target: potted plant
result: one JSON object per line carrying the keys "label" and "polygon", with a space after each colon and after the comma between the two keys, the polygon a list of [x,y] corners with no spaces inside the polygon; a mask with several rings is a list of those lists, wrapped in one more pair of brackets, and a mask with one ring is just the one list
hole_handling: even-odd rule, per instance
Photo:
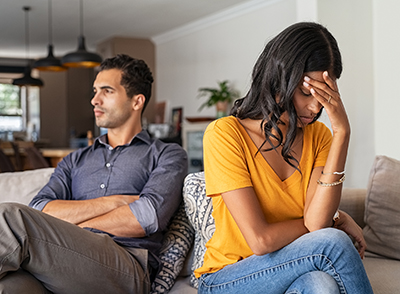
{"label": "potted plant", "polygon": [[223,117],[227,114],[227,110],[229,105],[233,100],[239,96],[238,92],[228,85],[229,82],[226,80],[218,83],[219,88],[199,88],[199,97],[207,96],[208,100],[200,106],[199,111],[206,107],[211,107],[215,105],[217,109],[217,118]]}

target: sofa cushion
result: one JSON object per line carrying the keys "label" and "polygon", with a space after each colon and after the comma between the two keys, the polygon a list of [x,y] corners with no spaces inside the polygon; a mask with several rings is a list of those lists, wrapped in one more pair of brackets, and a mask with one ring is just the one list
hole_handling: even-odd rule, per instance
{"label": "sofa cushion", "polygon": [[152,284],[151,294],[160,293],[168,293],[174,284],[176,279],[184,264],[185,260],[193,241],[194,232],[188,220],[185,210],[185,208],[183,201],[169,224],[167,232],[164,237],[160,255],[160,257],[162,264],[162,268]]}
{"label": "sofa cushion", "polygon": [[17,202],[23,204],[28,205],[31,200],[48,181],[50,177],[54,170],[54,168],[45,168],[39,169],[19,172],[4,173],[0,173],[0,203],[7,202]]}
{"label": "sofa cushion", "polygon": [[339,209],[344,211],[350,215],[362,229],[365,225],[364,219],[365,209],[366,188],[343,188],[341,200],[339,207]]}
{"label": "sofa cushion", "polygon": [[398,293],[400,288],[400,281],[399,277],[400,267],[400,262],[396,260],[380,257],[371,253],[366,252],[366,255],[363,261],[364,266],[366,271],[372,287],[375,294],[387,294]]}
{"label": "sofa cushion", "polygon": [[400,161],[384,156],[377,156],[373,164],[370,174],[365,205],[365,221],[366,225],[364,229],[364,234],[367,245],[367,251],[383,256],[400,260],[400,181],[399,177],[400,171]]}
{"label": "sofa cushion", "polygon": [[185,204],[186,213],[192,226],[194,227],[195,234],[192,270],[190,281],[191,285],[196,288],[198,287],[198,281],[195,277],[193,271],[203,265],[203,259],[206,249],[205,245],[214,233],[215,229],[214,219],[213,219],[212,214],[213,208],[211,198],[206,196],[205,187],[205,181],[203,172],[189,174],[185,179],[183,196]]}

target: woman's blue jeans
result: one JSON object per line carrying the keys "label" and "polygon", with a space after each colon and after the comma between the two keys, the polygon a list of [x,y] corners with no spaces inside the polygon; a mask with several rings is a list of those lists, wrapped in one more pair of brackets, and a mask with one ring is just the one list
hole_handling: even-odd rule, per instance
{"label": "woman's blue jeans", "polygon": [[348,294],[369,294],[373,292],[359,255],[347,234],[337,229],[329,228],[306,234],[296,240],[285,247],[275,252],[261,256],[254,255],[222,269],[215,273],[200,276],[198,293],[239,293],[254,294],[261,293],[276,294],[293,293],[312,294],[331,294],[335,293]]}

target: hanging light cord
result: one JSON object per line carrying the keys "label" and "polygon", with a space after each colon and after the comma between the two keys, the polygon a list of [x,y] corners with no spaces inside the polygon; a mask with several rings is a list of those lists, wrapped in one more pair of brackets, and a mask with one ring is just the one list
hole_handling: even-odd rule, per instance
{"label": "hanging light cord", "polygon": [[43,81],[39,79],[33,78],[31,76],[31,60],[29,60],[29,19],[28,15],[30,10],[31,10],[31,7],[27,6],[23,6],[23,10],[25,11],[25,39],[26,55],[27,65],[25,66],[24,75],[22,78],[14,79],[12,83],[13,85],[24,86],[43,86]]}
{"label": "hanging light cord", "polygon": [[29,12],[31,8],[32,7],[26,6],[24,6],[23,9],[25,12],[25,39],[26,55],[26,59],[30,58],[29,57],[28,54],[29,56]]}
{"label": "hanging light cord", "polygon": [[80,35],[83,36],[83,0],[80,0]]}
{"label": "hanging light cord", "polygon": [[52,9],[51,0],[49,0],[48,3],[48,28],[49,44],[52,45],[53,45],[52,38]]}

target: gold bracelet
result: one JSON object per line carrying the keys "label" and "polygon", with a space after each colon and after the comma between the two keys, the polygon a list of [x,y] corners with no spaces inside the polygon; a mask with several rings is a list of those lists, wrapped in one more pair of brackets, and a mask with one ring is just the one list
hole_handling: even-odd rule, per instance
{"label": "gold bracelet", "polygon": [[338,181],[330,183],[321,182],[318,178],[317,183],[318,184],[321,186],[325,187],[329,187],[336,186],[342,184],[345,180],[345,174],[343,174],[343,175]]}
{"label": "gold bracelet", "polygon": [[344,175],[345,174],[345,170],[341,172],[324,173],[324,171],[321,172],[322,175]]}

